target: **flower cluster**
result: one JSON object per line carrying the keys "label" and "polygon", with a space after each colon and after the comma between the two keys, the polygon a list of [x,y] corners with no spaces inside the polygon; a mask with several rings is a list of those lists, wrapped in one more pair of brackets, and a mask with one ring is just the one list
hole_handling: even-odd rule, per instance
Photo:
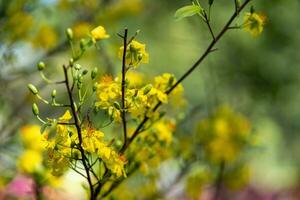
{"label": "flower cluster", "polygon": [[[135,68],[139,66],[142,62],[143,63],[145,64],[149,62],[149,55],[146,51],[146,45],[139,42],[135,40],[132,40],[129,44],[128,46],[127,44],[126,54],[125,59],[126,57],[126,65],[131,67],[131,66]],[[124,49],[123,45],[119,50],[118,55],[119,58],[122,59],[124,50]]]}
{"label": "flower cluster", "polygon": [[[79,140],[78,135],[74,126],[69,126],[59,123],[68,123],[72,117],[69,111],[66,111],[64,115],[58,119],[58,125],[56,125],[56,135],[52,138],[47,135],[47,142],[46,146],[49,164],[52,168],[52,175],[60,175],[64,173],[68,168],[72,166],[74,160],[78,159],[82,159],[80,153]],[[97,155],[105,164],[110,171],[118,177],[122,176],[126,176],[124,169],[124,167],[126,160],[115,151],[109,144],[105,142],[104,137],[104,133],[89,126],[84,126],[81,133],[82,139],[82,148],[85,152]]]}
{"label": "flower cluster", "polygon": [[140,163],[140,169],[144,174],[148,174],[149,168],[154,168],[158,166],[162,161],[170,157],[171,153],[170,150],[171,144],[173,141],[173,133],[175,130],[175,121],[168,119],[161,119],[153,124],[149,129],[145,131],[139,139],[135,141],[127,155],[129,157],[133,156],[136,163]]}
{"label": "flower cluster", "polygon": [[204,148],[205,153],[208,159],[214,163],[228,162],[232,162],[236,160],[239,156],[242,150],[245,146],[249,140],[250,126],[248,121],[245,117],[240,114],[236,113],[226,106],[222,106],[212,116],[200,122],[198,126],[197,132],[202,144]]}
{"label": "flower cluster", "polygon": [[[167,103],[169,98],[165,92],[176,82],[176,78],[172,74],[166,73],[155,77],[153,83],[145,84],[135,84],[134,80],[132,84],[130,79],[125,80],[127,85],[125,95],[125,108],[126,112],[130,113],[133,120],[134,119],[141,120],[145,115],[149,117],[153,114],[151,111],[155,106],[158,102]],[[118,77],[114,79],[110,76],[103,76],[98,83],[96,92],[98,100],[95,104],[96,107],[103,110],[106,110],[113,119],[119,122],[122,120],[120,115],[121,111],[121,85],[120,78]],[[180,101],[184,101],[183,94],[183,88],[181,84],[172,92],[171,99],[180,99]],[[180,106],[182,104],[176,104],[176,106]],[[136,77],[140,75],[135,74]]]}
{"label": "flower cluster", "polygon": [[[23,153],[20,156],[17,163],[18,169],[21,173],[33,176],[39,184],[44,184],[44,185],[48,184],[55,187],[59,186],[60,182],[60,177],[55,177],[51,175],[50,170],[43,162],[43,155],[45,150],[46,140],[44,136],[40,134],[40,126],[34,125],[25,125],[20,129],[21,135],[21,139],[24,149]],[[37,180],[41,177],[42,181]]]}

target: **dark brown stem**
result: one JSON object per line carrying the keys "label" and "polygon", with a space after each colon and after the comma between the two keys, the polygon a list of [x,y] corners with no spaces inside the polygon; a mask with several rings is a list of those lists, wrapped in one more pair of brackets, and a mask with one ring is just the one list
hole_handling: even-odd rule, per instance
{"label": "dark brown stem", "polygon": [[[182,82],[200,65],[203,61],[212,51],[217,43],[227,31],[234,20],[238,15],[246,6],[251,0],[245,0],[245,1],[234,13],[230,18],[223,28],[215,38],[216,39],[212,40],[210,44],[205,51],[200,57],[177,81],[170,89],[166,91],[167,96],[168,95]],[[128,139],[127,145],[122,147],[120,151],[122,153],[126,152],[125,151],[132,142],[139,134],[144,125],[150,118],[146,116],[138,126],[135,130],[131,138]],[[152,111],[156,111],[162,104],[163,103],[159,101],[153,109]]]}
{"label": "dark brown stem", "polygon": [[122,89],[122,100],[121,111],[121,115],[123,127],[124,141],[123,146],[127,146],[127,124],[126,120],[125,101],[126,77],[126,59],[127,41],[128,30],[126,27],[124,31],[123,42],[123,48],[124,46],[122,61],[122,81],[121,85]]}
{"label": "dark brown stem", "polygon": [[68,93],[69,100],[71,107],[72,114],[74,118],[75,122],[75,126],[77,131],[79,143],[78,145],[80,153],[81,153],[81,160],[85,170],[87,176],[87,180],[89,185],[90,191],[90,200],[95,200],[96,198],[94,195],[94,191],[90,174],[89,169],[88,163],[86,161],[86,156],[83,148],[82,147],[82,135],[80,122],[78,114],[75,107],[75,102],[73,98],[68,77],[68,73],[67,68],[65,65],[63,67],[65,79],[66,88]]}
{"label": "dark brown stem", "polygon": [[213,200],[218,200],[220,198],[222,186],[223,179],[224,175],[225,163],[223,160],[220,164],[218,173],[215,183],[215,192]]}
{"label": "dark brown stem", "polygon": [[209,16],[208,17],[205,11],[204,16],[205,18],[205,22],[213,39],[215,42],[216,39],[211,26]]}

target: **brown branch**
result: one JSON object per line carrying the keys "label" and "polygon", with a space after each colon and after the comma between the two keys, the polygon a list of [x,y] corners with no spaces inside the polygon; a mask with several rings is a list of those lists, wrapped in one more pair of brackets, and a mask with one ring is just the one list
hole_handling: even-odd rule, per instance
{"label": "brown branch", "polygon": [[75,107],[75,102],[73,98],[72,93],[69,82],[68,75],[67,67],[64,64],[63,66],[64,74],[65,78],[65,82],[71,107],[72,114],[74,118],[75,122],[75,126],[77,131],[79,143],[78,145],[80,153],[81,153],[81,160],[85,170],[87,176],[87,180],[89,185],[90,191],[90,198],[91,200],[95,200],[94,191],[90,174],[89,169],[90,169],[85,159],[86,158],[84,150],[82,147],[82,135],[80,122],[78,114]]}
{"label": "brown branch", "polygon": [[121,115],[123,127],[124,141],[124,142],[123,146],[127,146],[127,127],[126,116],[125,105],[126,81],[126,59],[127,41],[128,30],[126,27],[124,31],[123,41],[123,45],[124,49],[123,48],[122,66],[122,84],[121,82],[122,96]]}
{"label": "brown branch", "polygon": [[[170,89],[166,91],[167,96],[168,95],[182,82],[199,66],[212,51],[212,50],[217,43],[227,31],[234,20],[238,15],[246,6],[251,0],[245,0],[245,1],[234,13],[230,18],[223,28],[216,37],[212,40],[210,44],[205,51],[195,63],[184,73]],[[124,153],[128,147],[139,134],[144,125],[150,118],[146,116],[145,117],[135,130],[131,138],[128,139],[127,145],[122,147],[120,151],[120,153]],[[152,111],[154,112],[163,104],[160,100],[153,109]]]}

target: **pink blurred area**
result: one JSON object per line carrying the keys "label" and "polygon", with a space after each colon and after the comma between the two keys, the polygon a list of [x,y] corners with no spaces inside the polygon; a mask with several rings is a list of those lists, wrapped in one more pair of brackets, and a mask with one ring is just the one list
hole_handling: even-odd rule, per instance
{"label": "pink blurred area", "polygon": [[10,181],[6,186],[1,189],[0,190],[0,200],[16,199],[37,200],[37,195],[43,196],[43,199],[52,200],[73,200],[78,199],[58,189],[55,189],[47,186],[37,189],[36,184],[33,178],[29,176],[19,174]]}

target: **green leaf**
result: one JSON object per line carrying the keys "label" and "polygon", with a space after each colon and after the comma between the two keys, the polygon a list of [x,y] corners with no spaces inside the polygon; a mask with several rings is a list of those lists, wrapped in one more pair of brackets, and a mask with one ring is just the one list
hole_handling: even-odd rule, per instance
{"label": "green leaf", "polygon": [[201,12],[202,11],[202,7],[198,5],[187,5],[189,6],[185,6],[180,8],[175,12],[175,16],[176,20],[180,20],[184,18],[189,17]]}

